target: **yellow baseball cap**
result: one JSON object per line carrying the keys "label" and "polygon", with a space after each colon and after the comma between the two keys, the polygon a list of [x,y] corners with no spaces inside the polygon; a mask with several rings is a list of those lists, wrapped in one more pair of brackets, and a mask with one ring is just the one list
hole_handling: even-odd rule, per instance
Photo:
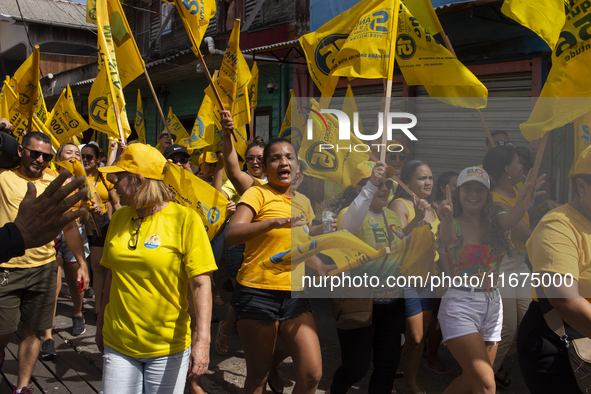
{"label": "yellow baseball cap", "polygon": [[[369,178],[371,175],[372,171],[376,164],[375,162],[367,161],[359,163],[353,171],[351,177],[351,186],[356,187],[362,179]],[[389,178],[396,174],[395,168],[388,166],[386,172],[387,177]]]}
{"label": "yellow baseball cap", "polygon": [[587,175],[591,174],[591,146],[585,149],[579,156],[578,160],[577,160],[572,173],[571,177],[575,175]]}
{"label": "yellow baseball cap", "polygon": [[166,164],[166,160],[160,152],[151,146],[138,143],[127,146],[118,163],[112,166],[102,167],[98,168],[100,172],[107,173],[114,173],[126,171],[135,174],[142,174],[145,178],[159,180],[163,180],[164,176],[163,171]]}
{"label": "yellow baseball cap", "polygon": [[[402,152],[398,152],[398,153],[402,153],[409,154],[410,150],[405,146],[401,145],[403,144],[397,140],[390,140],[392,141],[388,141],[388,145],[399,145],[403,148]],[[395,153],[393,152],[387,152],[390,153]]]}
{"label": "yellow baseball cap", "polygon": [[[206,156],[205,159],[206,164],[207,163],[217,163],[218,159],[216,154],[213,152],[209,152],[209,151],[205,153]],[[203,156],[204,154],[201,154],[199,158],[199,164],[200,166],[203,161]]]}

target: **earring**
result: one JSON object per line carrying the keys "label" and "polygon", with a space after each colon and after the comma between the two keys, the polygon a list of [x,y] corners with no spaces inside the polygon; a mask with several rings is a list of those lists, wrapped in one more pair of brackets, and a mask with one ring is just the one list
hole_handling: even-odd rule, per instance
{"label": "earring", "polygon": [[509,174],[508,179],[511,179],[510,175]]}

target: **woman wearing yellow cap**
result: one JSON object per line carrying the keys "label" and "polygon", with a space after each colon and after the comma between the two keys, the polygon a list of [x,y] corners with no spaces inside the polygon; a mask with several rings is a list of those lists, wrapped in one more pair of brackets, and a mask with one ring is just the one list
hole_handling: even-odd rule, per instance
{"label": "woman wearing yellow cap", "polygon": [[[373,372],[370,379],[368,391],[372,393],[391,393],[400,357],[401,347],[401,336],[404,331],[404,301],[401,291],[373,288],[373,306],[371,323],[364,327],[349,329],[337,329],[341,350],[341,364],[335,372],[330,389],[331,394],[345,393],[366,375],[373,359]],[[340,194],[325,203],[325,208],[338,213],[338,230],[346,229],[377,250],[389,247],[392,254],[367,265],[368,275],[382,277],[393,273],[392,258],[405,248],[406,244],[398,216],[391,210],[387,208],[389,195],[393,182],[388,176],[387,168],[384,163],[363,162],[356,167],[351,178],[351,185]]]}
{"label": "woman wearing yellow cap", "polygon": [[[169,190],[163,181],[168,165],[162,155],[154,148],[141,144],[133,144],[126,149],[115,166],[99,168],[101,172],[109,174],[124,206],[113,215],[106,238],[101,264],[110,270],[106,279],[102,309],[97,322],[97,344],[101,350],[104,342],[103,389],[104,393],[125,392],[152,393],[161,392],[174,393],[183,391],[189,367],[189,380],[201,375],[207,370],[209,358],[211,307],[211,292],[209,275],[216,267],[209,241],[201,220],[195,211],[177,204],[171,204]],[[191,348],[191,332],[186,293],[189,282],[192,288],[198,322],[196,344]]]}
{"label": "woman wearing yellow cap", "polygon": [[[535,290],[537,298],[531,302],[528,310],[522,320],[517,337],[517,347],[520,366],[525,381],[531,393],[581,393],[571,367],[567,350],[568,340],[583,337],[591,337],[591,151],[588,147],[581,155],[575,166],[571,180],[575,198],[569,203],[552,210],[543,217],[534,230],[526,245],[534,273],[540,280],[539,287]],[[568,338],[565,342],[549,327],[544,315],[553,310],[558,313],[558,327],[563,322]]]}

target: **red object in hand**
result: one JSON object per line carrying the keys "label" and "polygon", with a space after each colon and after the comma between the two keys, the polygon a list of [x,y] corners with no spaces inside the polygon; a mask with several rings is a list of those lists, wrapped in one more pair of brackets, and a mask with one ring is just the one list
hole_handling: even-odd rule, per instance
{"label": "red object in hand", "polygon": [[83,292],[84,284],[84,278],[80,278],[82,279],[79,282],[79,293],[82,293]]}

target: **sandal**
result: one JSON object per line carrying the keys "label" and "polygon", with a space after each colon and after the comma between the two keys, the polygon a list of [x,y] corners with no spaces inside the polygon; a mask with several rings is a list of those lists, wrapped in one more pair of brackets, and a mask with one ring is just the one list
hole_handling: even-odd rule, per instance
{"label": "sandal", "polygon": [[[219,355],[223,356],[227,354],[229,350],[229,341],[232,337],[229,335],[224,334],[222,331],[225,321],[226,320],[223,320],[218,323],[217,334],[216,333],[215,347],[216,351]],[[221,342],[221,338],[226,338],[228,342],[226,344]]]}
{"label": "sandal", "polygon": [[[507,388],[509,387],[511,383],[511,379],[509,377],[509,373],[501,367],[494,376],[496,384],[502,388]],[[504,372],[504,377],[502,378],[499,377],[498,374]]]}

